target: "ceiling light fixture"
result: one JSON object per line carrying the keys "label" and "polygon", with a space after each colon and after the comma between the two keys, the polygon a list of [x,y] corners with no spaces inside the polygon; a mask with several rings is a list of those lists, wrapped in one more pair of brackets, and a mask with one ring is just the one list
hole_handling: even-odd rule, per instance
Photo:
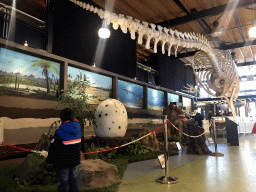
{"label": "ceiling light fixture", "polygon": [[[256,21],[254,18],[252,25],[254,25],[250,28],[249,33],[249,37],[256,37]],[[253,1],[253,15],[255,19],[254,6],[254,0]]]}
{"label": "ceiling light fixture", "polygon": [[250,28],[249,33],[249,37],[256,37],[256,20],[253,20],[253,27]]}
{"label": "ceiling light fixture", "polygon": [[103,27],[100,28],[98,32],[99,37],[105,39],[109,38],[110,36],[110,31],[107,26],[107,21],[105,20],[103,20]]}

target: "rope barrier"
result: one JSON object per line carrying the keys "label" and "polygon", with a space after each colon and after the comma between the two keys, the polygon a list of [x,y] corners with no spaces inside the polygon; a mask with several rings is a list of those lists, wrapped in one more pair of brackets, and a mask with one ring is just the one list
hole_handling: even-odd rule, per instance
{"label": "rope barrier", "polygon": [[[169,122],[173,127],[186,136],[194,138],[201,137],[204,133],[205,135],[205,131],[201,134],[197,136],[192,136],[185,133],[180,130],[168,120],[166,122],[159,127],[147,134],[135,140],[130,142],[116,147],[112,147],[112,148],[99,151],[90,152],[80,153],[83,154],[89,154],[98,153],[114,150],[131,144],[141,140],[142,139],[148,136],[157,131],[161,128],[166,124]],[[6,143],[0,142],[0,144],[2,144],[9,147],[14,148],[16,148],[22,151],[33,152],[40,153],[40,151],[35,150],[31,149],[27,149],[20,147],[15,146],[13,145],[9,145]]]}
{"label": "rope barrier", "polygon": [[172,124],[168,119],[167,123],[168,122],[177,130],[181,133],[185,135],[186,136],[194,138],[200,137],[205,134],[205,130],[202,134],[196,136],[192,136],[185,133],[178,128],[174,125],[173,126],[173,122]]}
{"label": "rope barrier", "polygon": [[[159,127],[147,134],[135,140],[125,144],[115,147],[108,149],[103,150],[99,151],[91,152],[80,153],[83,154],[90,154],[104,152],[117,149],[118,148],[120,148],[136,142],[144,138],[157,131],[161,128],[166,124],[169,122],[167,121]],[[30,149],[26,149],[21,147],[13,146],[15,145],[9,145],[6,143],[0,142],[0,144],[2,144],[9,147],[14,148],[16,148],[23,151],[33,152],[40,153],[40,151]]]}

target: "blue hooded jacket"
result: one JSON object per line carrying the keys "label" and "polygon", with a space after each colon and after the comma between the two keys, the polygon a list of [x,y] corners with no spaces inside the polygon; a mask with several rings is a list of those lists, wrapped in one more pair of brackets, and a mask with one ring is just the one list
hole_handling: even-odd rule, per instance
{"label": "blue hooded jacket", "polygon": [[50,145],[46,162],[50,164],[54,164],[55,167],[62,168],[67,168],[79,165],[81,160],[81,139],[82,135],[80,123],[75,121],[70,121],[72,122],[67,122],[60,125],[58,130],[56,130]]}

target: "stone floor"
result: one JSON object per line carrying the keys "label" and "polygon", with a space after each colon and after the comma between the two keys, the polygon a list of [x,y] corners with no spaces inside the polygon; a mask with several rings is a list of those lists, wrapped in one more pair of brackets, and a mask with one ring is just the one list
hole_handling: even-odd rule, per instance
{"label": "stone floor", "polygon": [[[193,155],[188,155],[184,152],[180,152],[179,156],[172,156],[169,158],[170,164],[169,176],[174,176],[179,178],[179,183],[175,184],[161,184],[156,182],[155,179],[160,176],[164,176],[165,174],[164,170],[160,166],[157,159],[129,164],[121,184],[119,188],[118,192],[159,192],[163,191],[180,192],[252,192],[256,191],[256,136],[252,135],[243,135],[239,137],[239,146],[228,146],[226,138],[217,138],[218,146],[218,152],[223,153],[224,157],[217,157],[205,155],[201,156]],[[214,152],[216,147],[213,145],[208,148]]]}

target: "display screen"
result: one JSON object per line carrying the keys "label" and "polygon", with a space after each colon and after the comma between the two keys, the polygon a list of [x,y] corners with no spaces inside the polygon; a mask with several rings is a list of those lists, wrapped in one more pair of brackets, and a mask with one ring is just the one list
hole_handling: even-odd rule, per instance
{"label": "display screen", "polygon": [[59,97],[59,92],[60,64],[58,63],[36,57],[14,51],[3,48],[0,48],[0,95],[6,95],[15,96],[28,97],[40,99],[55,100]]}
{"label": "display screen", "polygon": [[143,108],[143,86],[135,84],[120,80],[118,80],[118,98],[126,107],[137,108]]}
{"label": "display screen", "polygon": [[86,77],[89,82],[90,82],[90,86],[87,88],[85,90],[89,97],[88,103],[93,104],[99,104],[104,100],[110,98],[112,98],[112,79],[113,78],[102,75],[91,72],[73,67],[72,66],[68,66],[68,83],[72,82],[73,81],[77,78],[78,74],[80,76],[81,73],[82,77]]}
{"label": "display screen", "polygon": [[162,110],[164,107],[164,92],[162,91],[157,90],[150,88],[148,88],[148,109],[158,110]]}

